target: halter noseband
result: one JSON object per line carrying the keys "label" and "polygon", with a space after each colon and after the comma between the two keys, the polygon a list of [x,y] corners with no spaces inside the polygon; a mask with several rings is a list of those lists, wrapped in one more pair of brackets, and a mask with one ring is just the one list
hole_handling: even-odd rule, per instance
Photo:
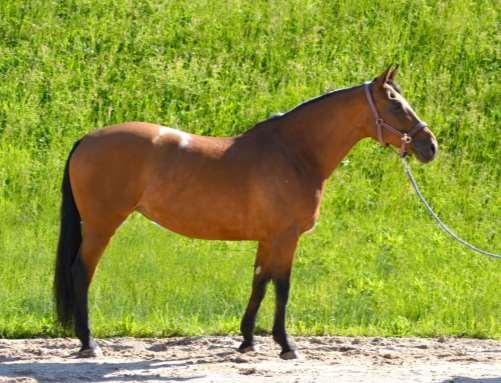
{"label": "halter noseband", "polygon": [[408,153],[407,149],[412,140],[417,133],[421,130],[428,126],[427,124],[419,120],[408,132],[403,132],[393,127],[389,124],[380,116],[378,112],[370,90],[370,82],[364,83],[364,88],[368,103],[375,119],[377,135],[379,141],[384,147],[388,144],[384,141],[383,128],[384,128],[400,136],[401,140],[400,153],[401,157],[405,157]]}

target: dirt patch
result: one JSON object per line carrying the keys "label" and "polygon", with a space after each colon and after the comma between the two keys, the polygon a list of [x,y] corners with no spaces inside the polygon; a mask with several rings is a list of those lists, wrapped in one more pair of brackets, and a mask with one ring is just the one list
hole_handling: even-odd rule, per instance
{"label": "dirt patch", "polygon": [[469,339],[441,338],[435,339],[419,338],[319,337],[299,337],[293,338],[302,356],[299,360],[285,361],[278,358],[279,349],[269,337],[257,337],[257,351],[242,355],[236,351],[241,338],[233,337],[190,337],[184,338],[150,339],[118,338],[97,340],[105,356],[91,359],[77,359],[73,353],[78,349],[78,342],[73,339],[44,339],[0,340],[0,382],[228,382],[372,382],[376,383],[399,382],[422,382],[501,383],[501,341]]}

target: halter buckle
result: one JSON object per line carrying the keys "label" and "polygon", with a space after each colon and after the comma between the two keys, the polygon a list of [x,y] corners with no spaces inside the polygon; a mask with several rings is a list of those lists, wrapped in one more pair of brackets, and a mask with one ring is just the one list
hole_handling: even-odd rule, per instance
{"label": "halter buckle", "polygon": [[401,138],[402,142],[406,144],[410,144],[412,141],[412,137],[406,133],[404,133]]}

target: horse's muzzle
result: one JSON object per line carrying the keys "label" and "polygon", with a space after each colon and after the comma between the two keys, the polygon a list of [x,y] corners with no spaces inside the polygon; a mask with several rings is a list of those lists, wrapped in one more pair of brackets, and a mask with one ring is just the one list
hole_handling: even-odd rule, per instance
{"label": "horse's muzzle", "polygon": [[412,145],[412,150],[417,159],[422,163],[426,163],[430,162],[435,159],[438,153],[438,144],[434,138],[430,138],[428,139],[419,139],[414,141]]}

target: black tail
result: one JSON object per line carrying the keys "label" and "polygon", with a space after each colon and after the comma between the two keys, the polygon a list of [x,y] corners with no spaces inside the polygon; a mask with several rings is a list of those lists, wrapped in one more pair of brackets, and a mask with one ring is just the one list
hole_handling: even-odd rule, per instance
{"label": "black tail", "polygon": [[74,316],[74,297],[73,280],[71,270],[73,263],[77,257],[82,239],[81,230],[80,215],[75,203],[69,176],[69,162],[72,155],[81,141],[77,141],[70,152],[65,166],[62,187],[62,199],[60,225],[60,231],[57,254],[54,282],[54,292],[57,314],[57,319],[64,328],[68,328],[72,325]]}

